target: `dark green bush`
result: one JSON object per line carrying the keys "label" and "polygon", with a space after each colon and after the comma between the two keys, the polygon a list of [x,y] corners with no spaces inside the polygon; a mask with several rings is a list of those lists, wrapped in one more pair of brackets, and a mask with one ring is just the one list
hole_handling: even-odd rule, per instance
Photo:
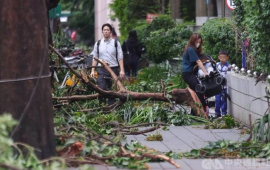
{"label": "dark green bush", "polygon": [[146,37],[146,38],[150,36],[151,32],[156,31],[160,29],[164,29],[166,31],[169,29],[174,28],[176,24],[175,23],[173,19],[172,20],[171,16],[167,15],[161,15],[153,19],[153,21],[149,24],[147,26],[145,32],[144,37]]}
{"label": "dark green bush", "polygon": [[255,60],[255,66],[256,70],[265,71],[270,72],[270,63],[269,56],[270,50],[269,46],[270,32],[269,28],[270,26],[270,10],[269,12],[270,6],[269,1],[261,0],[235,0],[236,7],[234,13],[235,18],[239,30],[245,30],[249,39],[250,37],[251,45],[250,52],[252,56]]}
{"label": "dark green bush", "polygon": [[231,21],[224,19],[212,19],[205,22],[200,30],[200,32],[204,42],[203,49],[205,54],[211,55],[216,61],[218,58],[218,54],[221,49],[225,49],[229,52],[230,62],[230,63],[234,63],[240,66],[241,60],[241,49],[236,49],[236,46],[235,33],[233,29]]}
{"label": "dark green bush", "polygon": [[146,54],[148,59],[155,62],[156,63],[161,63],[161,62],[178,56],[182,56],[182,54],[184,50],[185,45],[186,45],[188,40],[192,33],[192,31],[188,28],[180,25],[176,27],[168,30],[161,29],[157,31],[152,32],[150,36],[150,37],[145,39],[145,43],[147,50],[147,54]]}
{"label": "dark green bush", "polygon": [[133,29],[136,30],[139,42],[142,42],[143,44],[145,37],[145,32],[147,27],[147,23],[145,24],[141,24],[143,25],[138,26],[135,28]]}

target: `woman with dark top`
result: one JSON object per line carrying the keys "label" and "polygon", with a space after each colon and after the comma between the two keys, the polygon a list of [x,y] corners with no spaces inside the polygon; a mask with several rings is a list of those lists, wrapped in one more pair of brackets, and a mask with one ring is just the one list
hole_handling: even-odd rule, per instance
{"label": "woman with dark top", "polygon": [[124,60],[125,65],[124,66],[125,70],[125,74],[130,77],[131,72],[129,71],[132,70],[132,76],[135,77],[137,76],[139,58],[141,57],[142,49],[140,42],[138,41],[137,34],[135,30],[131,30],[129,33],[128,39],[122,44],[122,49],[125,54],[128,50],[131,55],[131,60],[129,63],[125,63],[125,57]]}
{"label": "woman with dark top", "polygon": [[[185,50],[183,56],[183,61],[182,63],[183,67],[182,76],[183,80],[187,83],[192,90],[195,91],[195,88],[198,83],[199,85],[199,82],[196,76],[197,72],[194,72],[193,69],[195,65],[199,65],[197,66],[203,71],[205,75],[208,75],[208,73],[204,67],[203,64],[199,58],[199,57],[202,53],[202,47],[203,41],[201,36],[199,35],[201,34],[194,33],[190,38],[187,45],[186,44]],[[206,103],[204,97],[205,96],[201,93],[197,93],[197,95],[199,98],[203,106],[204,110],[205,110]]]}

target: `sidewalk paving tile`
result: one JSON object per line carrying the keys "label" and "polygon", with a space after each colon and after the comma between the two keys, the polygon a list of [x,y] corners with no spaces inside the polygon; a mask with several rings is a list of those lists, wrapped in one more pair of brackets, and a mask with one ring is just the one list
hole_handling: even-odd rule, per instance
{"label": "sidewalk paving tile", "polygon": [[195,134],[189,133],[191,132],[183,127],[182,128],[176,127],[174,127],[176,128],[170,128],[170,130],[176,137],[187,145],[194,149],[197,149],[199,146],[199,148],[206,145],[207,143],[204,139],[194,135]]}
{"label": "sidewalk paving tile", "polygon": [[97,170],[108,170],[108,167],[104,165],[94,165],[93,167]]}
{"label": "sidewalk paving tile", "polygon": [[247,134],[241,135],[239,130],[239,133],[238,134],[236,130],[228,130],[231,132],[227,132],[219,131],[221,132],[217,131],[213,131],[213,129],[212,132],[214,132],[217,136],[221,137],[225,140],[240,141],[246,140],[249,136],[249,134]]}
{"label": "sidewalk paving tile", "polygon": [[[260,163],[258,159],[252,159],[249,158],[245,159],[182,159],[182,161],[186,163],[192,170],[212,169],[214,170],[218,169],[225,170],[268,170],[270,169],[270,162],[263,164]],[[247,164],[247,163],[251,163],[252,164]]]}
{"label": "sidewalk paving tile", "polygon": [[175,162],[179,165],[180,165],[182,170],[192,170],[189,165],[184,162],[183,159],[176,159]]}
{"label": "sidewalk paving tile", "polygon": [[159,162],[150,162],[146,164],[150,167],[150,168],[154,170],[157,169],[162,169],[162,168]]}
{"label": "sidewalk paving tile", "polygon": [[133,141],[137,140],[135,136],[133,135],[126,135],[126,140],[129,141],[133,140]]}
{"label": "sidewalk paving tile", "polygon": [[[171,164],[167,162],[162,162],[160,163],[159,163],[163,169],[167,169],[165,170],[170,169],[170,170],[173,169],[180,169],[178,168]],[[179,166],[180,164],[180,166],[181,167],[181,165],[181,164],[177,163]],[[180,168],[181,170],[182,168]]]}
{"label": "sidewalk paving tile", "polygon": [[[237,141],[246,140],[249,136],[248,134],[242,135],[240,134],[241,130],[235,129],[204,129],[200,127],[196,126],[171,126],[167,132],[162,130],[158,131],[163,137],[163,141],[146,141],[147,136],[143,135],[127,135],[127,142],[130,142],[132,140],[136,140],[143,145],[157,150],[163,153],[166,153],[170,151],[178,153],[181,152],[188,152],[192,149],[198,149],[206,146],[209,141],[228,140]],[[246,166],[243,158],[241,164],[234,165],[229,163],[238,163],[233,159],[188,159],[184,158],[175,160],[176,163],[180,165],[182,170],[193,170],[216,169],[222,169],[222,166],[224,170],[242,170],[246,169],[251,170],[270,170],[270,161],[267,166]],[[167,162],[150,162],[146,164],[148,164],[152,170],[177,170],[177,168],[171,164]],[[96,170],[122,170],[113,166],[93,165]],[[69,168],[69,170],[76,170],[79,168]],[[222,165],[221,167],[214,167],[218,165]],[[157,131],[152,132],[154,135]],[[250,159],[245,159],[248,161]],[[123,170],[127,169],[122,169]]]}
{"label": "sidewalk paving tile", "polygon": [[176,152],[187,152],[191,150],[192,148],[190,146],[179,140],[175,140],[177,141],[163,142],[162,142],[164,145],[168,147],[171,151]]}
{"label": "sidewalk paving tile", "polygon": [[[113,166],[108,166],[108,170],[128,170],[130,169],[123,169],[119,168],[119,169],[117,167]],[[98,168],[97,170],[99,170]]]}
{"label": "sidewalk paving tile", "polygon": [[185,126],[184,128],[185,128],[195,135],[195,136],[199,136],[197,137],[204,139],[204,141],[215,141],[222,140],[223,138],[217,135],[213,132],[211,130],[199,128],[195,126],[194,127],[190,126],[189,127]]}

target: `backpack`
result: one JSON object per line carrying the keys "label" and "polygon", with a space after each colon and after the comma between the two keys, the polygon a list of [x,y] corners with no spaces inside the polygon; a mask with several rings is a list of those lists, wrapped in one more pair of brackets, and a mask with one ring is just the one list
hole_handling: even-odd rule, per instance
{"label": "backpack", "polygon": [[[117,48],[118,44],[116,39],[115,38],[115,43],[114,43],[116,50],[116,59],[119,67],[118,54],[118,49]],[[101,40],[98,40],[97,45],[97,49],[98,59],[99,57],[99,47]]]}

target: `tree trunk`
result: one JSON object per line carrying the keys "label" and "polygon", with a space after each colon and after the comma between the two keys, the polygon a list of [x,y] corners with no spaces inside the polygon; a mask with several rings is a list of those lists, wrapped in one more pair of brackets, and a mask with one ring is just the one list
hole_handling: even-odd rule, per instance
{"label": "tree trunk", "polygon": [[0,114],[9,113],[20,123],[13,129],[11,136],[15,142],[20,142],[25,143],[33,147],[37,150],[37,156],[41,159],[47,158],[56,155],[54,139],[52,102],[49,73],[48,56],[48,36],[47,13],[46,0],[0,0],[0,14],[1,18],[0,25],[0,77]]}

